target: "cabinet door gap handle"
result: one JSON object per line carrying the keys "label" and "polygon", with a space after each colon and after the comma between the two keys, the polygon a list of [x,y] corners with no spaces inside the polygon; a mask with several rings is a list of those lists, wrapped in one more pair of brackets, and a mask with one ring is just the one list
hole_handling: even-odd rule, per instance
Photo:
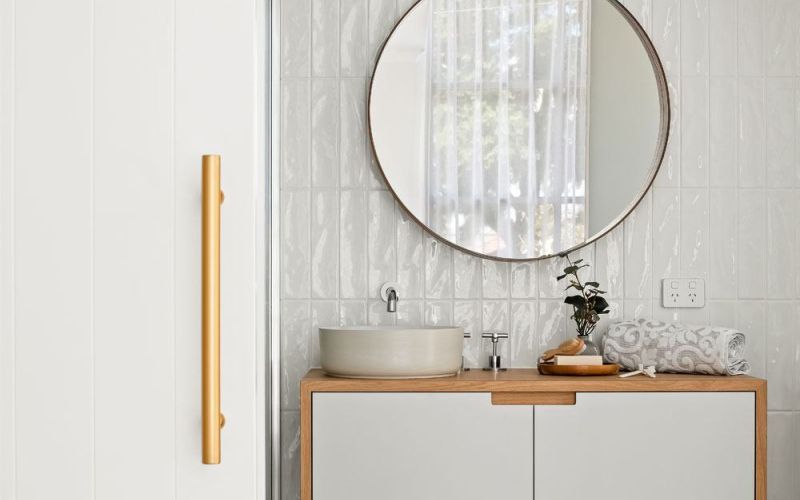
{"label": "cabinet door gap handle", "polygon": [[492,392],[491,400],[493,405],[575,405],[576,401],[576,392]]}

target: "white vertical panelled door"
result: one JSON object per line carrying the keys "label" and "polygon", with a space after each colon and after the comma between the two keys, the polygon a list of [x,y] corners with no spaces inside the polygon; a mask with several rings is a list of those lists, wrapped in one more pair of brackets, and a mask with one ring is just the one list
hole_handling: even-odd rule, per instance
{"label": "white vertical panelled door", "polygon": [[[265,499],[267,487],[264,286],[264,196],[265,190],[264,131],[265,3],[257,0],[0,0],[0,500],[158,500]],[[222,155],[222,187],[226,196],[222,207],[221,362],[222,409],[228,422],[222,432],[222,464],[201,464],[201,304],[200,299],[201,155],[212,153]]]}

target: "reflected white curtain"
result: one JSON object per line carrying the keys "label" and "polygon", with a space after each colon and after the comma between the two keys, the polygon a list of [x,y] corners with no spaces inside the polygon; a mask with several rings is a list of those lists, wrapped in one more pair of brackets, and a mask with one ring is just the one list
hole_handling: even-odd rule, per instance
{"label": "reflected white curtain", "polygon": [[499,257],[520,258],[557,252],[585,240],[585,192],[588,104],[590,0],[433,0],[430,6],[428,140],[428,222],[438,233],[468,249]]}

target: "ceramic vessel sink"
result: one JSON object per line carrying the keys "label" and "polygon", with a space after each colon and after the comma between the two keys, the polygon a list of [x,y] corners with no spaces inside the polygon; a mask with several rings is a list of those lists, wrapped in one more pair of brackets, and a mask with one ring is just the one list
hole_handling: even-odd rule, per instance
{"label": "ceramic vessel sink", "polygon": [[320,328],[320,345],[321,367],[329,375],[351,378],[428,378],[450,376],[458,372],[462,362],[463,338],[463,327],[402,327],[358,326],[350,327]]}

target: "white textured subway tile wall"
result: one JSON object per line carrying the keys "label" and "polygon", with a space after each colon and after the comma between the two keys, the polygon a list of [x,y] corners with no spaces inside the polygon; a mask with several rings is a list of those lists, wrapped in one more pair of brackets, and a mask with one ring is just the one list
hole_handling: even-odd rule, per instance
{"label": "white textured subway tile wall", "polygon": [[[648,31],[665,65],[672,102],[671,137],[664,163],[652,190],[620,227],[579,254],[593,264],[592,273],[609,289],[613,319],[643,317],[736,327],[746,331],[754,375],[769,378],[769,498],[783,500],[800,496],[800,341],[796,332],[800,317],[800,218],[800,2],[793,0],[628,0],[623,2]],[[368,139],[365,98],[377,51],[394,24],[415,0],[282,0],[281,15],[282,342],[283,500],[298,499],[298,382],[307,369],[319,364],[317,325],[407,323],[458,324],[473,332],[502,328],[512,334],[503,354],[512,367],[530,367],[544,348],[569,335],[568,311],[560,301],[562,290],[552,279],[563,263],[557,261],[511,264],[479,259],[452,249],[429,236],[398,207],[377,174]],[[708,280],[708,302],[704,309],[670,310],[660,307],[660,280],[672,276],[699,276]],[[402,298],[398,315],[388,315],[376,296],[381,282],[398,281]],[[482,363],[485,347],[476,335],[468,343],[465,356],[471,365]]]}

